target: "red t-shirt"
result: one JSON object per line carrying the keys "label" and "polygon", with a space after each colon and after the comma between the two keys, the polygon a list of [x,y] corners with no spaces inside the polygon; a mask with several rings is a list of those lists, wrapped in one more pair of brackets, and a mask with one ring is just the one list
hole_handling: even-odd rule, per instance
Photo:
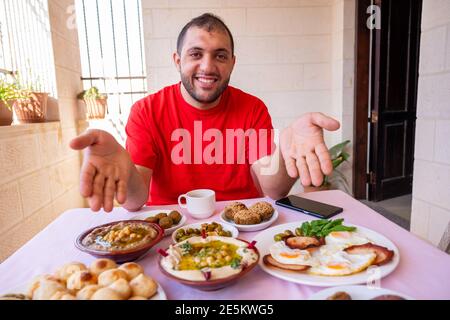
{"label": "red t-shirt", "polygon": [[217,200],[231,200],[257,197],[261,196],[255,185],[251,175],[251,164],[260,158],[272,153],[274,149],[272,123],[267,108],[261,100],[238,89],[229,86],[224,92],[218,105],[210,110],[199,110],[188,103],[182,98],[180,83],[167,87],[138,101],[133,106],[126,127],[127,138],[126,147],[134,164],[153,169],[150,185],[148,204],[175,204],[179,195],[195,189],[211,189],[215,191]]}

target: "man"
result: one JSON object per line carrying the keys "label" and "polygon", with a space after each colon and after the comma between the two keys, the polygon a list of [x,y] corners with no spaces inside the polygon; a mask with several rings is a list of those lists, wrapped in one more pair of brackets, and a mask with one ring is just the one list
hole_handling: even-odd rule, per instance
{"label": "man", "polygon": [[[174,63],[181,76],[181,83],[170,86],[137,102],[133,107],[126,127],[127,137],[126,150],[119,145],[110,134],[97,130],[91,130],[71,141],[71,148],[78,150],[85,149],[84,162],[81,171],[80,193],[88,199],[91,209],[97,211],[102,208],[107,212],[112,211],[114,198],[129,211],[139,210],[144,204],[164,204],[175,203],[178,195],[193,189],[206,188],[216,190],[217,200],[227,200],[258,197],[264,195],[277,199],[285,196],[299,176],[303,185],[321,185],[324,174],[330,174],[332,170],[330,156],[324,142],[322,128],[335,131],[340,127],[338,122],[320,113],[310,113],[299,118],[281,132],[279,148],[274,147],[271,131],[272,123],[266,107],[261,100],[228,85],[235,61],[233,36],[225,24],[217,16],[205,14],[192,20],[182,29],[177,42],[177,51],[173,55]],[[274,169],[267,169],[267,163],[277,164]]]}

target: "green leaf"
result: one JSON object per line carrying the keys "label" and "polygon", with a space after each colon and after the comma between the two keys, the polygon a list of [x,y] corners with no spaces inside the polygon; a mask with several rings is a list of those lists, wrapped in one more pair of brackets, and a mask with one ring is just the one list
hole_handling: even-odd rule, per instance
{"label": "green leaf", "polygon": [[329,154],[330,152],[331,159],[335,159],[336,158],[341,154],[344,149],[350,142],[350,140],[347,140],[343,142],[336,145],[329,149]]}

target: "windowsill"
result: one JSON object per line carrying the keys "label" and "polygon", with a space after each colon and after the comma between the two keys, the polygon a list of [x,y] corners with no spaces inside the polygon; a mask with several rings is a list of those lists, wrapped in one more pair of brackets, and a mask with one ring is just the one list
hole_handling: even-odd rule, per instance
{"label": "windowsill", "polygon": [[9,137],[13,137],[19,135],[36,133],[40,133],[48,131],[58,130],[61,126],[59,121],[50,121],[52,122],[32,123],[19,124],[15,124],[8,126],[0,126],[0,136],[3,138]]}

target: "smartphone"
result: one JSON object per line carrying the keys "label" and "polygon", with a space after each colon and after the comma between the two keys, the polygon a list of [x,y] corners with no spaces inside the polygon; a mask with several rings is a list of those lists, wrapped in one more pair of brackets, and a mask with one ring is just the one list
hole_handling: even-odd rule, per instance
{"label": "smartphone", "polygon": [[327,219],[342,212],[343,208],[338,207],[323,203],[307,199],[292,195],[291,195],[274,202],[278,205],[294,210],[323,219]]}

